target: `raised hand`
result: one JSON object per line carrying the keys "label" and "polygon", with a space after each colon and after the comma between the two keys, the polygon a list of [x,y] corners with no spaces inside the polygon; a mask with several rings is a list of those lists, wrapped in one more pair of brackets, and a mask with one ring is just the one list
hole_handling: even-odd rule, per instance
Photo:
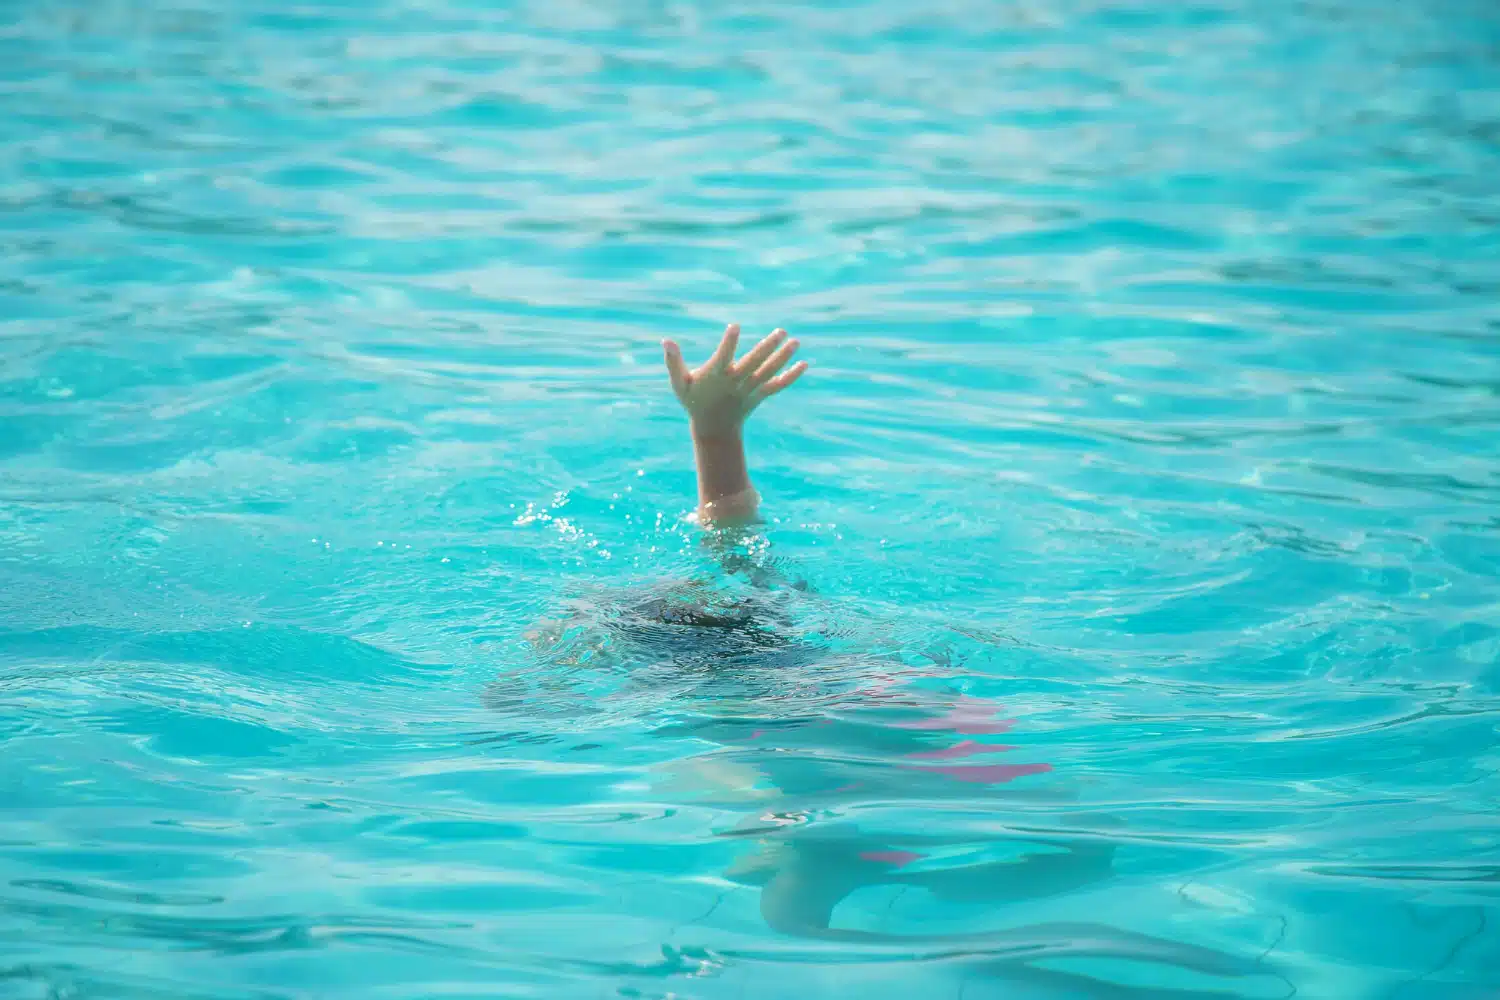
{"label": "raised hand", "polygon": [[786,330],[776,329],[737,362],[735,356],[740,330],[738,324],[730,324],[711,358],[697,369],[689,370],[683,359],[680,347],[672,340],[663,341],[665,361],[673,390],[691,419],[695,437],[714,437],[737,434],[746,418],[762,401],[796,382],[808,367],[806,362],[800,362],[783,371],[799,346],[799,341],[787,338]]}
{"label": "raised hand", "polygon": [[775,330],[737,362],[735,356],[740,331],[737,324],[729,324],[714,354],[698,369],[687,368],[678,345],[670,340],[663,340],[665,361],[673,391],[690,417],[698,475],[700,520],[722,526],[750,522],[757,518],[758,497],[749,480],[742,433],[743,422],[762,401],[796,382],[807,369],[806,361],[785,368],[800,344],[787,338],[785,330]]}

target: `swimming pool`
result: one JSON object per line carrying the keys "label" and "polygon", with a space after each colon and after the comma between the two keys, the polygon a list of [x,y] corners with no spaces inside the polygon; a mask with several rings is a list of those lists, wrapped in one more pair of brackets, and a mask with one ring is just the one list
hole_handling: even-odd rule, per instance
{"label": "swimming pool", "polygon": [[[799,3],[164,0],[11,4],[0,50],[0,998],[651,998],[1475,998],[1500,996],[1500,443],[1500,18],[1483,0],[1124,3],[1086,0]],[[692,454],[656,346],[667,335],[701,357],[727,320],[800,335],[813,371],[751,425],[750,451],[769,524],[743,557],[802,586],[723,578],[692,523]],[[653,603],[692,576],[735,613],[723,630],[660,621]]]}

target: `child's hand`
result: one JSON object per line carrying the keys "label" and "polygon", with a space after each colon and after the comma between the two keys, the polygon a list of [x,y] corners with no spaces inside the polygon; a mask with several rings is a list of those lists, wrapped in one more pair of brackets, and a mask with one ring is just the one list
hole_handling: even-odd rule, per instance
{"label": "child's hand", "polygon": [[669,339],[663,342],[666,365],[673,390],[690,417],[695,437],[737,436],[744,421],[760,402],[794,383],[807,370],[807,362],[801,362],[782,372],[800,344],[795,340],[788,340],[785,330],[777,329],[736,363],[734,359],[739,333],[738,324],[730,324],[713,356],[698,369],[690,371],[684,362],[679,346]]}

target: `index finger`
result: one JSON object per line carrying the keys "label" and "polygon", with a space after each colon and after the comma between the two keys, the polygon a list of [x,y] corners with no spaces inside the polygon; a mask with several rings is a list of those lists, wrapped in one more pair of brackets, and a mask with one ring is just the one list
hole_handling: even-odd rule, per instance
{"label": "index finger", "polygon": [[704,367],[717,370],[725,370],[733,360],[737,345],[740,328],[737,323],[731,323],[727,326],[721,341],[716,350]]}

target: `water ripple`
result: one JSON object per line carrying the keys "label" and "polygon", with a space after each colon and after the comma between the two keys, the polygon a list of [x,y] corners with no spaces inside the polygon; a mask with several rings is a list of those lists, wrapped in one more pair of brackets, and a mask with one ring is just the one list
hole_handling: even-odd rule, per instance
{"label": "water ripple", "polygon": [[[1487,997],[1500,990],[1493,804],[1500,792],[1499,452],[1500,19],[1481,0],[1266,2],[835,3],[339,2],[46,0],[0,22],[0,802],[0,995],[22,997],[698,997]],[[815,361],[812,377],[756,417],[750,452],[771,523],[741,551],[707,546],[687,518],[694,487],[683,428],[657,369],[662,335],[702,348],[724,320],[795,329]]]}

